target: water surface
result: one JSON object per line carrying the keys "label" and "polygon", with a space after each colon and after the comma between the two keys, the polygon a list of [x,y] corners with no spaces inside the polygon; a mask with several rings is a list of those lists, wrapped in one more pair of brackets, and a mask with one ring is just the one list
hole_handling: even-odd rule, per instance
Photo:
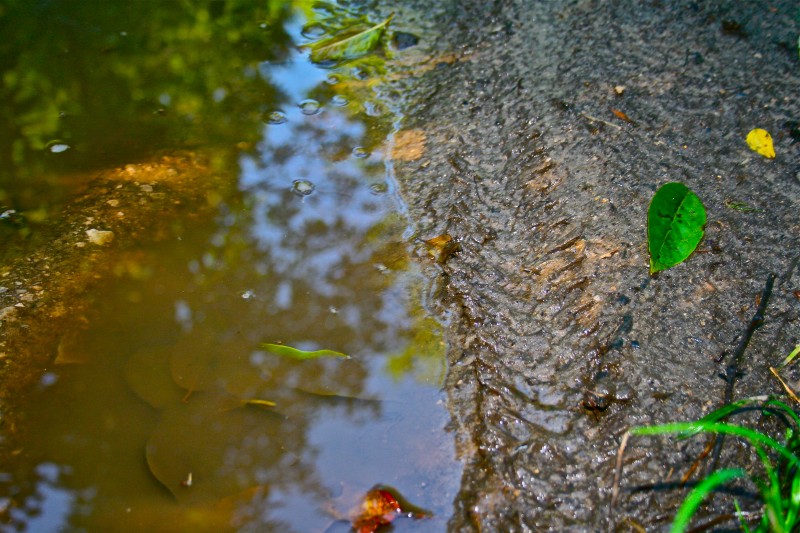
{"label": "water surface", "polygon": [[[383,58],[379,50],[367,61],[323,67],[312,64],[302,44],[321,37],[355,14],[338,5],[302,2],[262,2],[259,8],[207,2],[105,3],[100,10],[79,2],[11,2],[3,14],[4,29],[19,37],[2,52],[5,85],[4,127],[0,203],[21,216],[21,224],[3,226],[4,259],[37,243],[38,225],[55,222],[77,188],[85,187],[93,173],[169,151],[191,150],[211,160],[216,174],[231,177],[205,193],[216,215],[159,226],[160,237],[129,252],[85,298],[80,324],[61,338],[55,363],[45,371],[33,396],[23,407],[27,435],[2,480],[3,519],[16,530],[31,531],[310,531],[341,530],[364,494],[375,485],[387,485],[433,516],[423,520],[397,519],[394,531],[444,530],[459,478],[440,385],[445,365],[441,327],[425,311],[426,282],[418,268],[408,222],[403,216],[384,152],[400,112],[379,95]],[[291,346],[305,351],[332,350],[349,356],[296,360],[276,353],[269,345]]]}

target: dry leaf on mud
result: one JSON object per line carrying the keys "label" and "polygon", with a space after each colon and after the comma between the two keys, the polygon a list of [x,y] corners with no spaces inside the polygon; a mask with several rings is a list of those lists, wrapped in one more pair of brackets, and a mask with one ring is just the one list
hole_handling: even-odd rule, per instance
{"label": "dry leaf on mud", "polygon": [[767,158],[774,159],[776,155],[774,149],[773,141],[771,135],[764,129],[757,128],[750,131],[746,137],[746,141],[749,147],[754,151]]}
{"label": "dry leaf on mud", "polygon": [[394,145],[392,149],[392,159],[399,161],[414,161],[420,159],[424,153],[425,149],[426,137],[425,132],[417,129],[411,130],[401,130],[396,133],[394,139]]}
{"label": "dry leaf on mud", "polygon": [[438,263],[443,263],[454,253],[460,250],[460,246],[458,242],[453,239],[449,234],[443,234],[425,241],[425,242],[428,247],[428,254]]}
{"label": "dry leaf on mud", "polygon": [[628,117],[625,113],[619,110],[612,108],[611,111],[617,118],[626,122],[633,124],[634,122],[633,120]]}

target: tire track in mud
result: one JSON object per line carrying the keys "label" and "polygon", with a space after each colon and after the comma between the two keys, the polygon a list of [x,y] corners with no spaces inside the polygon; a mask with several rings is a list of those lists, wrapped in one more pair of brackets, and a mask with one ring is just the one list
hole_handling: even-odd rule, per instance
{"label": "tire track in mud", "polygon": [[[702,8],[691,2],[659,2],[633,11],[623,2],[556,2],[543,5],[520,1],[467,5],[451,2],[426,12],[424,26],[449,29],[446,38],[436,42],[445,54],[460,51],[462,59],[433,70],[416,81],[405,127],[426,131],[426,152],[420,160],[397,165],[397,183],[423,238],[449,232],[462,247],[442,268],[440,298],[430,303],[450,318],[448,391],[458,451],[467,464],[450,526],[455,531],[601,530],[631,522],[663,528],[683,497],[682,491],[631,491],[631,487],[668,481],[671,467],[679,478],[702,449],[704,442],[673,443],[665,439],[640,440],[628,452],[621,501],[613,525],[608,518],[614,459],[621,434],[632,425],[695,418],[719,403],[724,386],[716,356],[734,343],[768,272],[789,273],[800,229],[792,210],[800,194],[792,169],[798,166],[797,151],[766,164],[743,148],[740,130],[758,119],[779,126],[799,112],[797,102],[788,98],[798,79],[776,41],[793,31],[789,2],[770,10],[728,2]],[[710,212],[706,238],[689,262],[652,279],[648,276],[645,223],[647,206],[658,184],[682,180],[700,195]],[[780,391],[765,368],[800,336],[794,279],[787,274],[771,305],[774,318],[750,347],[748,374],[740,384],[740,395]],[[722,207],[730,195],[741,195],[770,209],[758,220]],[[721,20],[746,20],[753,33],[769,36],[773,41],[744,40],[724,35]],[[633,123],[617,120],[608,110],[620,108],[634,119]],[[727,460],[749,461],[745,450],[729,450]],[[754,54],[777,56],[769,65],[755,61]],[[748,93],[749,100],[733,96],[731,87]],[[705,62],[685,61],[699,53]],[[623,98],[612,88],[626,86]]]}

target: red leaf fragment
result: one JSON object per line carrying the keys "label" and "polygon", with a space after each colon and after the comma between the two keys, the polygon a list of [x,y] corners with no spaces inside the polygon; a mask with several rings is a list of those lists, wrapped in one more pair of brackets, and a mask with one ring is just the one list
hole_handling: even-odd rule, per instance
{"label": "red leaf fragment", "polygon": [[394,496],[388,491],[381,489],[374,489],[367,492],[361,507],[361,513],[357,516],[353,522],[353,528],[359,533],[374,533],[380,526],[389,524],[399,515],[403,513],[400,504]]}

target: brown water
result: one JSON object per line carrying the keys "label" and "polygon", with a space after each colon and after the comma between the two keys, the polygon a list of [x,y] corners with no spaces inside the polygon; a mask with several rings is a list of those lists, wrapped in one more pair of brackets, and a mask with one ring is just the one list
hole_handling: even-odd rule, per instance
{"label": "brown water", "polygon": [[[218,212],[214,217],[171,224],[166,240],[140,246],[84,299],[91,304],[81,318],[83,325],[61,338],[57,360],[42,376],[36,392],[23,407],[27,435],[0,484],[3,518],[12,529],[28,531],[347,531],[351,511],[370,488],[384,484],[432,515],[425,519],[398,518],[393,531],[444,531],[460,477],[440,386],[445,367],[441,326],[424,311],[427,283],[412,256],[415,246],[384,153],[399,111],[379,95],[383,61],[377,52],[367,61],[320,68],[300,46],[354,15],[340,6],[306,2],[261,2],[259,8],[207,2],[103,3],[103,10],[76,2],[11,2],[0,23],[16,37],[2,55],[5,76],[3,149],[0,204],[22,216],[22,222],[3,226],[4,258],[36,241],[38,224],[57,219],[80,175],[145,158],[156,151],[189,148],[211,159],[232,178],[206,194]],[[344,353],[302,360],[282,355],[269,344]]]}

